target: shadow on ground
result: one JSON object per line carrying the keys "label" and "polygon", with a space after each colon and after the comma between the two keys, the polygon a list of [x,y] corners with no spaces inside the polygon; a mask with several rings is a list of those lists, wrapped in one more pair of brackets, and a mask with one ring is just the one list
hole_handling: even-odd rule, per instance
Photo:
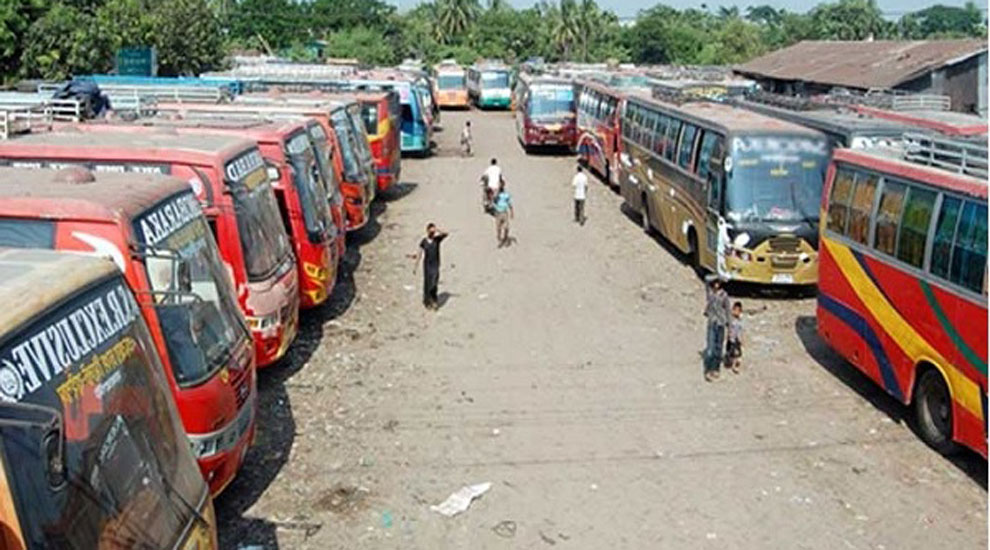
{"label": "shadow on ground", "polygon": [[286,521],[274,522],[246,516],[247,512],[261,497],[287,463],[296,433],[296,426],[287,390],[302,387],[292,382],[293,376],[310,360],[324,338],[324,324],[345,314],[353,303],[357,290],[354,275],[362,260],[361,247],[375,239],[382,230],[378,218],[387,208],[386,203],[401,199],[416,189],[416,183],[400,183],[383,194],[382,200],[376,201],[371,205],[371,218],[365,227],[348,234],[346,251],[339,265],[334,289],[328,301],[317,308],[301,312],[298,336],[284,358],[276,364],[260,370],[258,374],[258,419],[255,439],[236,478],[215,501],[221,550],[235,550],[247,546],[258,546],[267,550],[279,549],[277,531],[294,531],[307,538],[320,530],[323,524],[301,521]]}
{"label": "shadow on ground", "polygon": [[[878,385],[860,370],[833,351],[818,335],[816,318],[812,316],[800,316],[795,322],[795,331],[807,353],[811,357],[824,369],[895,422],[905,422],[917,434],[911,407],[903,404],[888,394]],[[956,454],[946,457],[951,462],[961,471],[986,490],[988,485],[987,462],[975,452],[964,450]]]}

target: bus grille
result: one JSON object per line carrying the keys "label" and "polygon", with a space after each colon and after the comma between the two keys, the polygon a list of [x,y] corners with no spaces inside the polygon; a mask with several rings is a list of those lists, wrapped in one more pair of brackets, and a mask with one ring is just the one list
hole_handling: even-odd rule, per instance
{"label": "bus grille", "polygon": [[235,398],[238,410],[243,406],[250,394],[249,379],[250,379],[247,368],[242,370],[231,370],[231,386],[234,390],[235,394]]}
{"label": "bus grille", "polygon": [[791,235],[780,235],[769,238],[769,248],[772,253],[797,253],[800,246],[800,239]]}

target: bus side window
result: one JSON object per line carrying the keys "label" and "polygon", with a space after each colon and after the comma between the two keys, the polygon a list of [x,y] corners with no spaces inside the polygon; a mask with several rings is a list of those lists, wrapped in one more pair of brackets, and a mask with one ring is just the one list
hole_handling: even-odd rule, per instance
{"label": "bus side window", "polygon": [[966,201],[962,213],[953,248],[951,264],[950,280],[961,286],[979,293],[983,291],[983,283],[987,262],[987,204]]}
{"label": "bus side window", "polygon": [[721,213],[723,210],[723,187],[725,179],[723,171],[724,147],[724,142],[722,138],[716,134],[709,134],[712,136],[709,156],[702,159],[707,166],[707,176],[705,184],[708,186],[708,196],[709,206],[713,211]]}
{"label": "bus side window", "polygon": [[709,131],[704,131],[702,136],[698,161],[696,165],[696,171],[703,182],[707,181],[710,171],[710,163],[712,160],[712,152],[718,139],[718,135]]}
{"label": "bus side window", "polygon": [[899,223],[904,205],[906,192],[906,188],[904,184],[885,179],[875,220],[874,239],[874,249],[889,255],[894,256],[896,249],[896,243]]}
{"label": "bus side window", "polygon": [[922,268],[925,252],[927,237],[931,223],[937,192],[912,186],[908,190],[908,196],[905,206],[898,239],[897,252],[897,258],[915,267]]}
{"label": "bus side window", "polygon": [[828,205],[827,223],[826,228],[839,234],[845,234],[849,213],[849,204],[851,199],[855,174],[851,169],[844,167],[838,167],[835,174]]}
{"label": "bus side window", "polygon": [[667,129],[670,123],[670,117],[666,115],[661,114],[658,121],[656,135],[655,152],[659,155],[663,155],[665,147]]}
{"label": "bus side window", "polygon": [[694,150],[695,140],[698,131],[697,127],[691,124],[686,124],[684,128],[680,144],[678,159],[678,163],[681,167],[690,171],[692,168],[692,158]]}
{"label": "bus side window", "polygon": [[947,280],[949,279],[950,263],[952,255],[952,250],[962,204],[962,200],[954,197],[944,195],[936,226],[933,242],[929,269],[932,274]]}
{"label": "bus side window", "polygon": [[657,139],[656,131],[658,115],[655,111],[646,111],[646,137],[644,146],[651,151],[654,150]]}
{"label": "bus side window", "polygon": [[665,158],[673,163],[676,158],[677,139],[681,129],[682,124],[680,120],[672,118],[667,133],[665,143]]}
{"label": "bus side window", "polygon": [[874,203],[875,193],[880,178],[875,174],[869,174],[859,173],[857,177],[849,211],[849,218],[847,236],[856,242],[868,245],[870,222]]}

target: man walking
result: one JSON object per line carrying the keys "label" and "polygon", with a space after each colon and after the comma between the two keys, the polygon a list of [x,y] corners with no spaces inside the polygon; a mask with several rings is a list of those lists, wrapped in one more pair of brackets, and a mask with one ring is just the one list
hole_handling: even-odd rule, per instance
{"label": "man walking", "polygon": [[498,192],[504,180],[501,169],[496,158],[492,158],[489,165],[484,172],[480,179],[483,190],[485,202],[485,210],[489,212],[495,196]]}
{"label": "man walking", "polygon": [[727,293],[723,288],[722,281],[716,276],[711,276],[706,293],[706,306],[703,314],[707,319],[706,344],[704,355],[704,372],[705,380],[709,382],[718,379],[720,366],[722,359],[726,327],[730,321],[731,313],[730,300]]}
{"label": "man walking", "polygon": [[588,181],[586,174],[584,172],[583,167],[579,164],[577,167],[577,172],[572,180],[572,186],[574,189],[574,222],[584,225],[586,218],[584,213]]}
{"label": "man walking", "polygon": [[440,244],[449,234],[439,228],[432,222],[426,226],[426,236],[420,241],[418,253],[409,256],[417,261],[414,267],[414,274],[422,258],[424,273],[423,302],[426,308],[435,310],[439,309],[438,290],[440,263]]}
{"label": "man walking", "polygon": [[509,219],[514,216],[514,211],[510,194],[506,191],[504,181],[499,185],[499,191],[495,196],[493,204],[493,208],[495,213],[496,229],[496,236],[499,248],[509,244]]}

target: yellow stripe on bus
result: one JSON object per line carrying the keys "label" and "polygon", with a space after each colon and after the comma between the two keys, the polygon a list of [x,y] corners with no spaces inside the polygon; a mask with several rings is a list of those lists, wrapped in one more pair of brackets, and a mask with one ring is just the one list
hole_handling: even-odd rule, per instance
{"label": "yellow stripe on bus", "polygon": [[952,398],[977,418],[983,418],[979,386],[942,355],[921,336],[895,309],[864,271],[849,248],[826,238],[822,241],[845,277],[861,301],[884,330],[915,364],[924,360],[936,366],[947,379]]}

